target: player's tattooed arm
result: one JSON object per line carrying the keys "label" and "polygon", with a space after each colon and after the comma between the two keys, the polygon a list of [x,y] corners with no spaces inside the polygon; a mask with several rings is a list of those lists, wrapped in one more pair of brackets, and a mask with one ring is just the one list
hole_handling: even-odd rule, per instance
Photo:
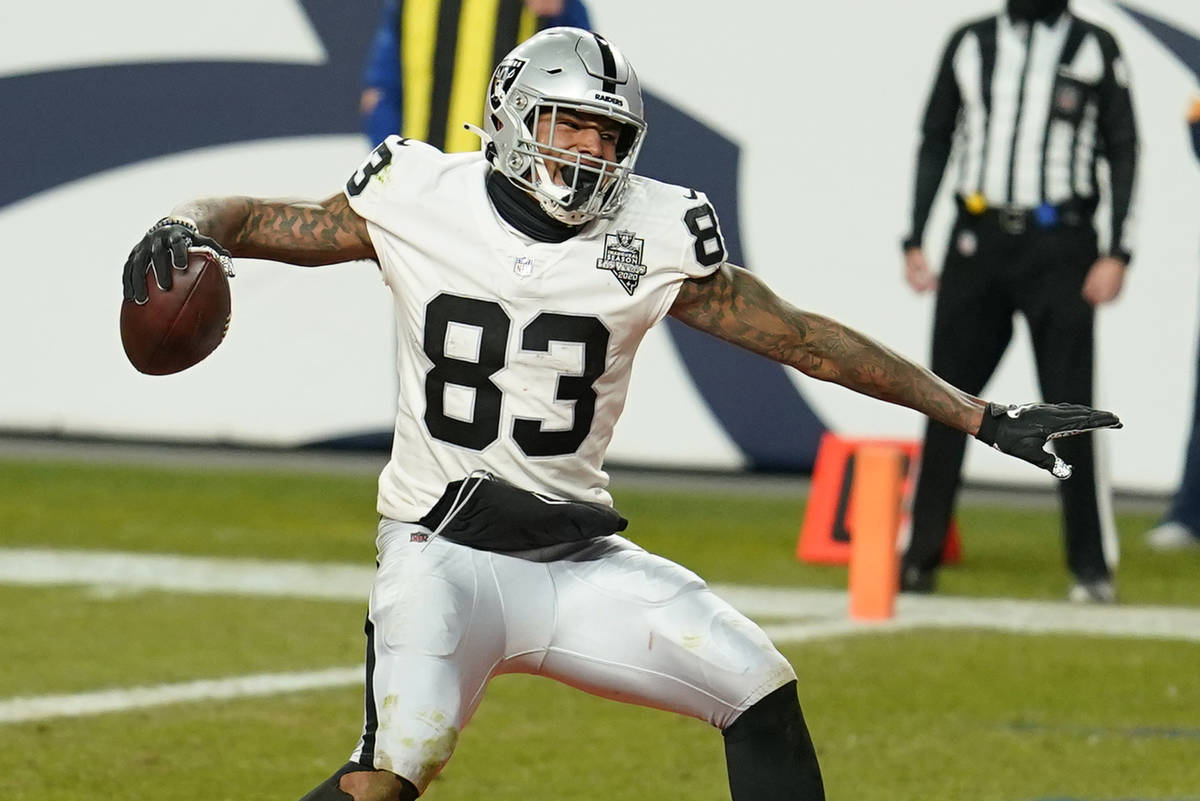
{"label": "player's tattooed arm", "polygon": [[986,402],[957,389],[925,369],[874,340],[831,319],[793,307],[750,272],[728,264],[708,278],[685,280],[669,314],[686,324],[775,361],[790,365],[810,376],[833,382],[872,397],[910,407],[946,424],[974,435],[978,429]]}
{"label": "player's tattooed arm", "polygon": [[308,266],[376,258],[365,220],[351,209],[345,196],[339,193],[321,202],[285,200],[270,200],[242,197],[197,200],[177,207],[171,214],[194,220],[201,233],[219,242],[235,256],[266,259]]}

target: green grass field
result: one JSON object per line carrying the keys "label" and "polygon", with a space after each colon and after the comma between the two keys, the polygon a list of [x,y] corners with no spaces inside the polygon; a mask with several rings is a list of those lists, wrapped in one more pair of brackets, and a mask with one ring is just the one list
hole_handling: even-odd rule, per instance
{"label": "green grass field", "polygon": [[[1175,801],[1200,797],[1200,643],[1158,639],[1013,634],[957,629],[920,629],[825,639],[782,646],[800,676],[801,698],[821,756],[829,799],[866,801],[1036,801],[1044,799]],[[345,760],[361,725],[361,690],[350,686],[262,697],[184,703],[94,715],[0,724],[0,797],[7,801],[121,799],[156,801],[294,801]],[[373,476],[0,461],[0,548],[58,548],[372,564],[375,514]],[[361,659],[362,602],[0,584],[0,705],[12,698],[356,665]],[[435,801],[559,799],[727,799],[720,737],[700,722],[600,700],[542,679],[509,675],[495,681],[448,767],[425,796]],[[711,581],[807,588],[845,588],[846,568],[799,565],[793,556],[804,501],[780,496],[645,491],[617,485],[613,492],[639,544],[684,563]],[[966,559],[942,577],[942,595],[1060,600],[1067,586],[1055,511],[970,507],[960,513]],[[1150,515],[1118,516],[1123,548],[1119,585],[1123,603],[1200,608],[1200,553],[1157,555],[1140,546]]]}

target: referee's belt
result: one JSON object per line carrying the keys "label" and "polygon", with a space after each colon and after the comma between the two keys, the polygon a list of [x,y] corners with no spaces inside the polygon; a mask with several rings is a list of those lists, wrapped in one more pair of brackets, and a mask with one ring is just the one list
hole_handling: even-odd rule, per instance
{"label": "referee's belt", "polygon": [[1073,227],[1085,224],[1091,219],[1096,207],[1096,201],[1074,198],[1061,204],[1044,203],[1036,207],[1009,205],[989,205],[982,195],[977,194],[969,196],[955,195],[960,214],[994,224],[1004,232],[1011,235],[1021,235],[1030,230],[1050,230],[1063,226]]}

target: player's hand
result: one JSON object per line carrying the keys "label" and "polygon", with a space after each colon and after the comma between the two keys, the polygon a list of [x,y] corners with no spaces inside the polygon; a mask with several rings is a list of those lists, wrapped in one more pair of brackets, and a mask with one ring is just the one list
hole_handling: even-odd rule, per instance
{"label": "player's hand", "polygon": [[938,285],[938,278],[929,267],[922,248],[918,247],[910,247],[905,250],[904,254],[905,278],[912,289],[918,293],[922,293],[936,289]]}
{"label": "player's hand", "polygon": [[1044,449],[1048,441],[1103,428],[1121,428],[1122,424],[1116,415],[1081,405],[1064,403],[1052,404],[1038,403],[1004,406],[988,402],[976,438],[1004,453],[1015,456],[1049,471],[1059,479],[1069,478],[1073,468],[1060,458]]}
{"label": "player's hand", "polygon": [[163,291],[169,290],[173,283],[172,269],[183,271],[187,269],[189,247],[207,247],[217,253],[223,264],[230,264],[230,253],[213,239],[200,234],[193,224],[183,218],[165,217],[152,226],[129,254],[123,270],[123,296],[125,300],[133,300],[140,305],[148,300],[147,274],[152,267],[157,285]]}

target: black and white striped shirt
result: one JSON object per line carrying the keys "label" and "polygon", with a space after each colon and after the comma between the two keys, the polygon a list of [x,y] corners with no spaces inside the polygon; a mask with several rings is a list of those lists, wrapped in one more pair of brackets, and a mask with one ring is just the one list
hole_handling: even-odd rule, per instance
{"label": "black and white striped shirt", "polygon": [[1030,209],[1043,205],[1075,204],[1090,213],[1098,201],[1097,160],[1104,157],[1109,166],[1112,210],[1108,252],[1129,261],[1126,227],[1132,203],[1137,141],[1126,68],[1115,40],[1107,30],[1065,12],[1051,23],[1013,21],[1004,13],[966,24],[951,34],[924,117],[917,170],[911,232],[905,246],[920,246],[929,211],[952,151],[956,154],[956,190],[962,198],[980,194],[990,207],[1007,206]]}

